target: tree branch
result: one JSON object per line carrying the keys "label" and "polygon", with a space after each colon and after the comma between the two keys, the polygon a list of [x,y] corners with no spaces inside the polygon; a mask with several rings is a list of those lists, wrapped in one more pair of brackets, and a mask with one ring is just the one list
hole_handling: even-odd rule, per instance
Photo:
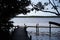
{"label": "tree branch", "polygon": [[[57,7],[55,7],[55,2],[53,6],[52,2],[49,0],[50,3],[57,12],[57,13],[56,12],[52,12],[52,11],[43,11],[43,10],[39,10],[43,12],[48,12],[56,15],[55,15],[60,16],[59,11],[57,10]],[[34,8],[35,5],[34,4],[31,4],[33,8],[33,9],[36,9]],[[37,9],[39,9],[37,8]],[[34,6],[33,5],[34,5]],[[58,13],[58,14],[57,14]]]}
{"label": "tree branch", "polygon": [[[57,11],[59,17],[60,12],[59,14],[59,12],[56,6],[57,5],[53,5],[52,2],[49,0],[49,1],[55,10]],[[53,3],[56,4],[54,2]]]}

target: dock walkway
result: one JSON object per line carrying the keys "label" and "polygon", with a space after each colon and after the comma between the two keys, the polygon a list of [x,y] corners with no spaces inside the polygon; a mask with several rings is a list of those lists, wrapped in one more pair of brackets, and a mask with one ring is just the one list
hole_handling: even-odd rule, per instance
{"label": "dock walkway", "polygon": [[26,33],[23,27],[19,27],[21,28],[15,29],[15,30],[12,37],[12,40],[29,40],[29,38]]}

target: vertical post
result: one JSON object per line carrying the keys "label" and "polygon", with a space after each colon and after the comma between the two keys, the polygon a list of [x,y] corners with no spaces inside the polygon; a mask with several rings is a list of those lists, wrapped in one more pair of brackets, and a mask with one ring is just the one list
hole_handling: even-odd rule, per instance
{"label": "vertical post", "polygon": [[51,24],[49,24],[49,40],[51,40]]}
{"label": "vertical post", "polygon": [[26,33],[26,37],[27,35],[27,30],[26,32],[27,27],[24,23],[24,29]]}
{"label": "vertical post", "polygon": [[24,28],[26,32],[26,25],[24,23]]}
{"label": "vertical post", "polygon": [[39,26],[38,25],[40,24],[36,24],[36,35],[39,36]]}

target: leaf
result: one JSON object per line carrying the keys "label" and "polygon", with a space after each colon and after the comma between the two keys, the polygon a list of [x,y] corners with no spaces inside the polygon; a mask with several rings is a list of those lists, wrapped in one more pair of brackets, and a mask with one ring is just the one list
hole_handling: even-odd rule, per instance
{"label": "leaf", "polygon": [[45,2],[44,5],[47,6],[48,4],[49,3]]}

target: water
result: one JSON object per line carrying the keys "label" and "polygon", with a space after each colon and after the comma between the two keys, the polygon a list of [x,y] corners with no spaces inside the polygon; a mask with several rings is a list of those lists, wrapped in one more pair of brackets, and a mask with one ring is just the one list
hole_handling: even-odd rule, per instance
{"label": "water", "polygon": [[[50,36],[44,35],[45,36],[40,35],[38,36],[32,35],[32,40],[49,40],[49,37]],[[51,39],[50,40],[60,40],[60,38],[58,39],[58,37],[51,37]]]}
{"label": "water", "polygon": [[[39,28],[39,32],[49,32],[49,28]],[[36,33],[34,32],[36,32],[36,28],[29,27],[28,26],[27,31],[32,32]],[[51,28],[51,32],[59,32],[60,30],[60,28]]]}
{"label": "water", "polygon": [[[57,29],[60,29],[60,28],[52,28],[51,38],[49,35],[49,28],[39,28],[39,35],[36,35],[36,28],[27,28],[29,38],[31,34],[32,38],[32,40],[56,40],[60,40],[60,31],[59,33],[60,30]],[[50,38],[51,39],[49,39],[49,38]]]}
{"label": "water", "polygon": [[28,27],[29,26],[33,25],[34,27],[38,22],[40,26],[49,26],[49,21],[60,23],[60,18],[14,18],[10,20],[15,22],[12,24],[17,25],[24,26],[25,23]]}

